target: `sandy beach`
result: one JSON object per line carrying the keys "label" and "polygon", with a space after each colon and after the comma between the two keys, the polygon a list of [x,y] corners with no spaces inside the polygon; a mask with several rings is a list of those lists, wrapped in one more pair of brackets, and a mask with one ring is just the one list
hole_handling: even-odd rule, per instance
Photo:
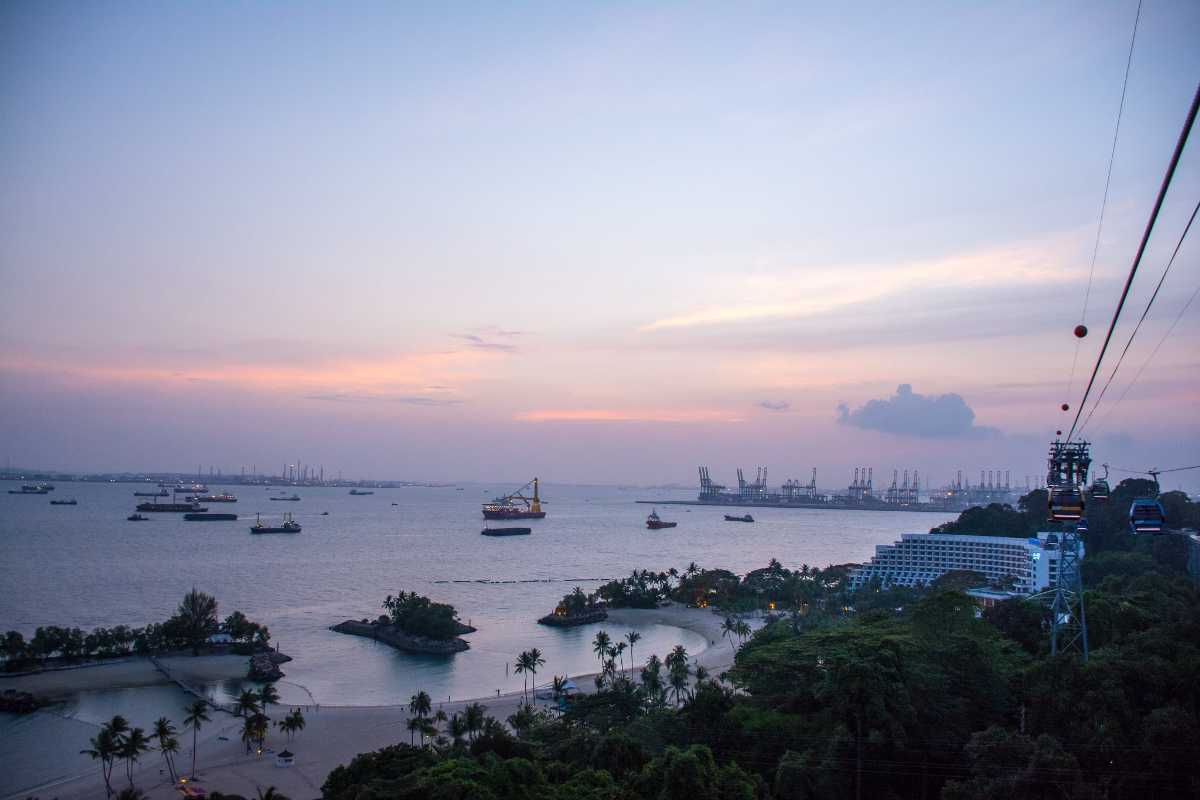
{"label": "sandy beach", "polygon": [[[202,728],[197,745],[197,785],[208,790],[254,796],[258,787],[274,786],[293,800],[309,800],[320,797],[320,786],[332,769],[351,760],[357,754],[408,740],[407,711],[404,705],[364,707],[303,706],[307,727],[290,744],[275,730],[267,741],[273,752],[287,748],[296,755],[293,766],[276,767],[274,754],[247,755],[240,739],[241,720],[213,709],[211,722]],[[8,795],[0,800],[13,800],[33,794],[65,800],[89,800],[104,796],[99,767],[78,752],[95,728],[43,712],[29,717],[23,738],[31,748],[33,743],[64,742],[52,748],[63,763],[53,784]],[[704,637],[711,644],[701,652],[689,654],[715,676],[732,665],[732,650],[720,635],[722,616],[703,610],[672,605],[652,610],[619,609],[611,611],[605,625],[615,637],[625,623],[657,623],[687,629]],[[133,681],[151,678],[140,664],[129,662],[63,673],[116,668],[90,677],[46,673],[19,679],[28,682],[24,687],[11,683],[2,684],[28,691],[78,691],[83,686],[99,688],[107,678]],[[153,751],[145,755],[141,767],[135,771],[135,783],[154,800],[180,796],[171,785],[160,756]],[[487,705],[487,713],[503,721],[516,711],[521,703],[521,692],[434,705],[451,714],[476,701]],[[232,666],[214,659],[235,658],[221,656],[195,660],[209,663],[186,665],[187,657],[170,660],[169,669],[181,678],[191,675],[221,676],[220,670]],[[191,734],[181,734],[177,763],[182,770],[190,767]],[[582,691],[594,691],[593,675],[571,676]],[[237,657],[241,673],[245,670],[245,657]],[[638,652],[639,663],[650,655]]]}

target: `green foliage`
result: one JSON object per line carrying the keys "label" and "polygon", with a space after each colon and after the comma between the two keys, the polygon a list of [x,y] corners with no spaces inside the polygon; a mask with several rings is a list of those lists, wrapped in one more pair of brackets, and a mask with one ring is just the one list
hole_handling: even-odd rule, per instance
{"label": "green foliage", "polygon": [[[727,683],[698,678],[668,694],[672,682],[686,674],[687,655],[649,656],[638,683],[614,675],[598,693],[570,698],[562,715],[531,713],[519,720],[520,739],[478,710],[468,743],[463,713],[456,744],[423,749],[401,746],[363,755],[331,773],[322,793],[329,800],[462,797],[533,800],[821,800],[828,798],[1014,798],[1183,797],[1200,795],[1200,687],[1200,595],[1192,584],[1140,542],[1084,559],[1089,575],[1086,601],[1092,648],[1087,665],[1073,655],[1048,658],[1042,607],[1020,599],[999,603],[979,617],[972,599],[949,590],[859,592],[856,612],[840,613],[844,568],[787,570],[776,563],[750,574],[726,593],[732,603],[771,597],[792,605],[792,613],[764,627],[740,647]],[[713,588],[729,578],[695,567],[684,572],[679,585]],[[602,663],[612,660],[613,640],[606,634],[593,642]],[[811,605],[802,615],[797,599]]]}
{"label": "green foliage", "polygon": [[456,610],[450,605],[432,602],[428,597],[421,596],[414,592],[410,593],[401,591],[395,596],[389,595],[381,606],[388,611],[392,623],[405,633],[437,640],[447,640],[455,638],[460,631],[461,624],[458,619]]}

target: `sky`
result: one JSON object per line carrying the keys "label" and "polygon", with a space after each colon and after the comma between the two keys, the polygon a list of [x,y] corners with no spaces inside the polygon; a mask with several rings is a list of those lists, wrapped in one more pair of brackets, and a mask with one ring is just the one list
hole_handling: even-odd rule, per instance
{"label": "sky", "polygon": [[[1043,472],[1047,444],[1075,413],[1200,75],[1200,4],[1149,0],[1141,11],[1101,236],[1096,233],[1137,2],[945,4],[655,3],[358,3],[216,4],[13,2],[0,5],[0,458],[14,466],[104,471],[270,468],[299,460],[358,478],[692,484],[700,463],[729,483],[736,467],[769,466],[772,484],[816,470],[822,487],[846,486],[854,467],[919,470],[931,484],[984,469],[1010,469],[1016,482]],[[1200,232],[1188,237],[1109,391],[1084,429],[1097,461],[1132,470],[1200,463],[1200,299],[1181,312],[1200,283]],[[1098,382],[1102,387],[1200,197],[1200,132],[1185,151]],[[1163,483],[1200,490],[1200,469]],[[1082,318],[1092,331],[1078,346],[1071,330]]]}

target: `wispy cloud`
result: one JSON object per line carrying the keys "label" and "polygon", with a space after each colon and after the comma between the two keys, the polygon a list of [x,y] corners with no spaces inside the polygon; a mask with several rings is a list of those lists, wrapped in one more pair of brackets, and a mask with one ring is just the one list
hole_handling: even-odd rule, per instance
{"label": "wispy cloud", "polygon": [[371,394],[367,393],[345,392],[307,394],[303,399],[322,401],[352,403],[395,403],[419,406],[447,406],[458,405],[462,403],[461,399],[421,395]]}
{"label": "wispy cloud", "polygon": [[463,332],[450,334],[452,338],[458,339],[467,343],[469,347],[479,350],[512,353],[519,349],[517,345],[507,341],[496,341],[496,339],[511,339],[526,335],[525,331],[505,329],[493,325],[479,327]]}
{"label": "wispy cloud", "polygon": [[757,406],[764,409],[777,412],[781,412],[789,410],[791,406],[790,402],[784,401],[769,401],[765,400],[757,403]]}
{"label": "wispy cloud", "polygon": [[815,265],[748,275],[744,271],[716,277],[694,300],[692,308],[662,317],[641,326],[638,330],[645,333],[673,329],[817,316],[908,292],[915,286],[934,286],[944,289],[964,288],[975,290],[1016,285],[1024,287],[1068,282],[1084,276],[1084,266],[1079,256],[1081,237],[1076,230],[1035,240],[968,252],[942,258],[895,264],[869,264],[833,266]]}
{"label": "wispy cloud", "polygon": [[656,422],[679,423],[728,422],[740,422],[744,419],[735,412],[710,409],[559,409],[527,411],[516,415],[515,419],[520,421],[539,422]]}

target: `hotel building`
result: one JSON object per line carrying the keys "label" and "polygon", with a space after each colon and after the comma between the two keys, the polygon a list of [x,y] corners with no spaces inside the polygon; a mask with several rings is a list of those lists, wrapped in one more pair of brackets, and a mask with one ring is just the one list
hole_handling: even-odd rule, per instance
{"label": "hotel building", "polygon": [[998,585],[1010,579],[1012,594],[1029,595],[1053,586],[1056,581],[1060,554],[1058,533],[1039,532],[1034,539],[958,534],[903,534],[901,540],[889,545],[879,545],[871,562],[851,572],[850,587],[856,590],[877,577],[884,586],[914,587],[928,585],[946,573],[954,571],[970,571],[982,574],[989,584]]}

